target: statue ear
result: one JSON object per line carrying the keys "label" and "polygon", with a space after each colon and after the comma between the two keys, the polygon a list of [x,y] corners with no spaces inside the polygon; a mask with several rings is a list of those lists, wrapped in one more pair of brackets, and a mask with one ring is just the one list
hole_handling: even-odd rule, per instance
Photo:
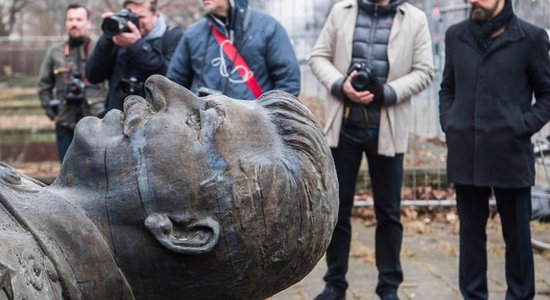
{"label": "statue ear", "polygon": [[174,252],[182,254],[202,254],[210,252],[217,244],[219,240],[220,229],[217,221],[210,217],[199,219],[187,215],[175,214],[163,214],[155,213],[149,215],[145,221],[145,225],[160,243],[166,248]]}

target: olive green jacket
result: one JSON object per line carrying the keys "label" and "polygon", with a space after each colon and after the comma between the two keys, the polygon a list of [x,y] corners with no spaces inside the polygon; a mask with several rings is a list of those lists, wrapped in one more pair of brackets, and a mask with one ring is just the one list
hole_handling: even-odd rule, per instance
{"label": "olive green jacket", "polygon": [[[378,154],[389,156],[406,152],[411,112],[411,97],[424,89],[431,83],[434,73],[431,37],[426,17],[422,11],[412,5],[405,2],[397,7],[389,39],[387,54],[390,68],[386,83],[392,87],[396,94],[397,100],[394,105],[382,107],[380,121],[378,147]],[[335,82],[345,77],[351,62],[353,37],[358,11],[357,0],[344,0],[335,4],[310,55],[309,63],[315,76],[330,90]],[[329,94],[325,110],[325,133],[330,147],[337,147],[339,139],[343,113],[344,101]]]}
{"label": "olive green jacket", "polygon": [[[96,116],[104,111],[106,89],[104,84],[89,84],[85,78],[85,60],[91,47],[90,42],[76,48],[69,50],[68,44],[65,42],[51,46],[48,50],[42,62],[38,82],[38,94],[41,104],[49,118],[53,120],[57,116],[57,123],[65,127],[74,128],[76,124],[82,117],[92,115]],[[62,93],[65,85],[70,82],[71,78],[78,72],[86,85],[85,90],[86,97],[84,101],[67,101]],[[60,99],[60,104],[56,111],[49,104],[52,99]],[[81,63],[78,67],[78,57],[81,57]]]}

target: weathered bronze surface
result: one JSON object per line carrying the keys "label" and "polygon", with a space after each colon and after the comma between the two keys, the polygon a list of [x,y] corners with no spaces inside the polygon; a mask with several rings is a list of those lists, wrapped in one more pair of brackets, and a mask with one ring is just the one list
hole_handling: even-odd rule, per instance
{"label": "weathered bronze surface", "polygon": [[80,121],[58,178],[51,186],[45,186],[18,173],[3,163],[0,167],[0,299],[264,299],[300,280],[313,268],[326,249],[337,217],[337,182],[331,155],[318,124],[310,113],[295,97],[281,92],[269,92],[256,101],[240,101],[219,95],[200,98],[161,76],[153,76],[146,82],[147,98],[132,96],[126,100],[124,112],[112,110],[101,120],[90,116]]}

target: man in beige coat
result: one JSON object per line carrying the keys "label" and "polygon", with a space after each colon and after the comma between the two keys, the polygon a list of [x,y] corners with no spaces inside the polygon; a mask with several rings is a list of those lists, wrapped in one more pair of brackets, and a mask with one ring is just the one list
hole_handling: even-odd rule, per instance
{"label": "man in beige coat", "polygon": [[402,0],[344,0],[335,4],[313,49],[309,63],[314,73],[330,92],[327,103],[325,132],[335,161],[340,188],[339,219],[327,252],[328,271],[324,277],[326,287],[316,300],[345,299],[345,292],[348,286],[345,276],[348,268],[349,248],[351,237],[350,218],[357,176],[363,153],[367,157],[374,198],[377,221],[375,255],[379,275],[376,290],[381,299],[397,299],[397,289],[403,278],[399,257],[402,240],[402,226],[400,220],[400,207],[403,170],[403,155],[407,148],[409,118],[411,114],[410,98],[427,87],[431,82],[434,73],[431,40],[426,17],[423,12]]}

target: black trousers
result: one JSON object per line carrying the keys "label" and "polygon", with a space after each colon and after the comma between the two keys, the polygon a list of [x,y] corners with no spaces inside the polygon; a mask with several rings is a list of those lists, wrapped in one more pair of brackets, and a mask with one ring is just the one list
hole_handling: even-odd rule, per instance
{"label": "black trousers", "polygon": [[339,207],[338,220],[326,255],[328,270],[324,277],[326,284],[342,290],[347,289],[348,285],[345,277],[348,269],[351,235],[351,224],[350,219],[357,178],[363,153],[366,154],[374,199],[374,206],[377,222],[375,237],[375,255],[376,265],[379,273],[376,291],[379,295],[396,291],[399,285],[404,280],[400,262],[400,253],[403,233],[403,229],[400,219],[400,208],[403,171],[403,154],[399,154],[394,157],[381,156],[377,154],[377,144],[378,134],[377,129],[346,128],[340,138],[339,147],[331,149],[334,158],[339,184]]}
{"label": "black trousers", "polygon": [[62,163],[65,155],[72,141],[74,133],[74,129],[72,129],[68,127],[60,125],[56,123],[55,128],[56,138],[58,149],[58,157],[61,163]]}
{"label": "black trousers", "polygon": [[507,286],[506,299],[534,299],[534,266],[529,225],[531,213],[531,187],[512,189],[481,187],[462,185],[456,185],[457,199],[457,206],[460,222],[459,286],[464,299],[488,299],[487,278],[487,253],[486,244],[487,240],[486,227],[490,211],[489,210],[488,200],[493,190],[495,195],[497,204],[497,209],[501,219],[503,237],[505,242],[505,271]]}

